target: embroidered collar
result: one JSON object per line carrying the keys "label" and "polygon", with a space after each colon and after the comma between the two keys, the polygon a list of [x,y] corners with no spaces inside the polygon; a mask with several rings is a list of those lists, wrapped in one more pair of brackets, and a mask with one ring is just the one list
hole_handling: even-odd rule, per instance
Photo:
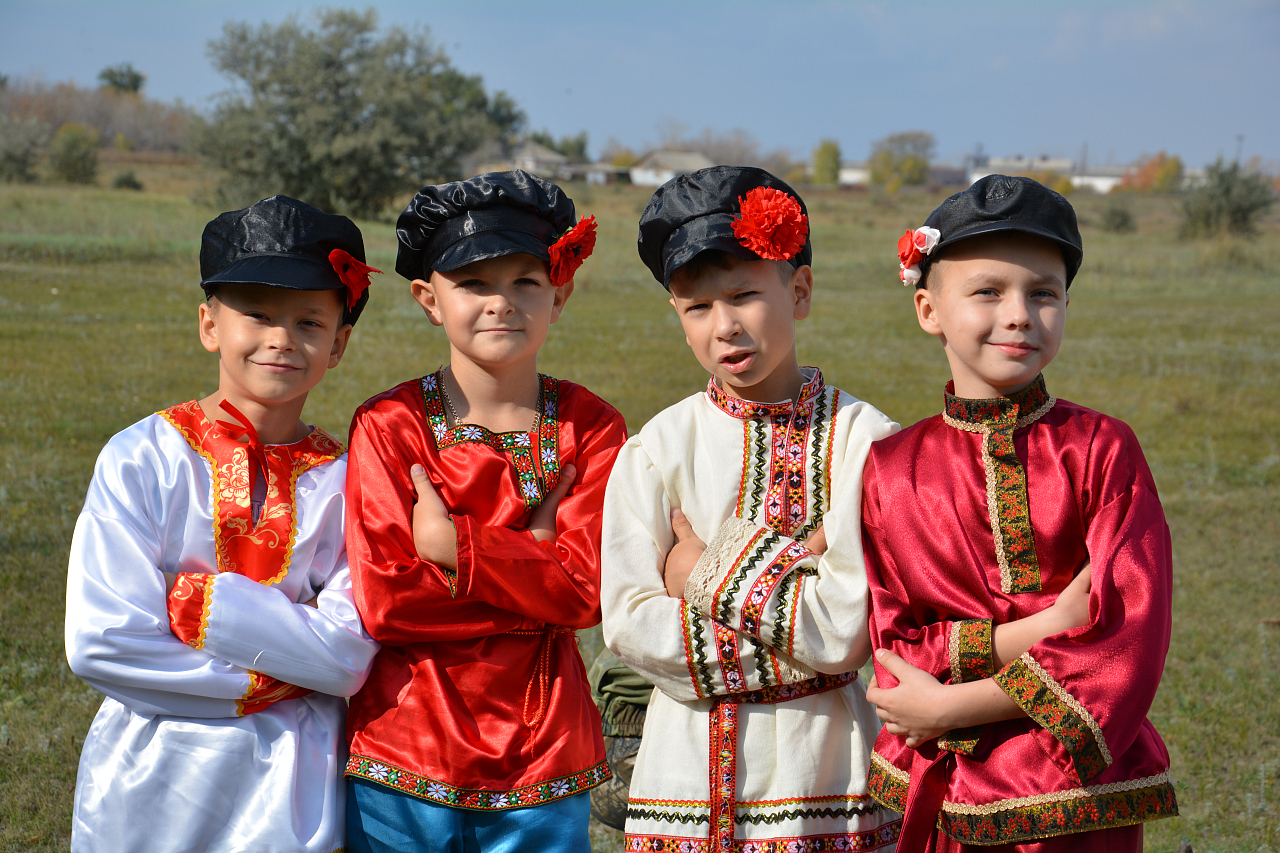
{"label": "embroidered collar", "polygon": [[962,429],[966,427],[1005,427],[1012,424],[1018,429],[1033,423],[1051,409],[1056,400],[1048,394],[1042,373],[1028,388],[1009,396],[984,399],[970,399],[954,396],[954,382],[948,382],[946,387],[944,415],[948,423]]}
{"label": "embroidered collar", "polygon": [[731,396],[721,389],[713,378],[709,380],[706,392],[708,398],[713,405],[733,417],[741,419],[752,419],[789,414],[795,405],[803,405],[811,402],[825,390],[825,384],[820,370],[815,367],[802,367],[800,372],[807,377],[796,400],[787,400],[771,403],[760,403]]}

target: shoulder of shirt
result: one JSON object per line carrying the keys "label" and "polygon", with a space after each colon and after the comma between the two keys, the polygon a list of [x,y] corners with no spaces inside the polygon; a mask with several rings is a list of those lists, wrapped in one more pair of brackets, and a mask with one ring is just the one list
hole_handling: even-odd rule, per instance
{"label": "shoulder of shirt", "polygon": [[629,442],[655,448],[671,444],[682,445],[686,443],[689,435],[688,430],[699,410],[704,405],[710,410],[714,409],[713,405],[705,399],[705,391],[698,391],[661,411],[648,421]]}
{"label": "shoulder of shirt", "polygon": [[897,432],[898,424],[873,405],[835,386],[827,386],[827,390],[831,392],[836,401],[837,412],[847,412],[853,415],[854,423],[865,429],[875,432],[877,438]]}
{"label": "shoulder of shirt", "polygon": [[[613,405],[585,387],[579,384],[568,380],[556,379],[559,387],[559,399],[565,406],[576,409],[580,408],[589,412],[591,420],[596,423],[602,420],[618,420],[625,427],[625,423],[621,414]],[[561,420],[565,419],[562,413]]]}
{"label": "shoulder of shirt", "polygon": [[1131,427],[1121,419],[1067,400],[1057,399],[1053,408],[1042,421],[1045,426],[1052,428],[1074,427],[1090,435],[1091,444],[1103,444],[1114,442],[1138,444],[1137,439]]}

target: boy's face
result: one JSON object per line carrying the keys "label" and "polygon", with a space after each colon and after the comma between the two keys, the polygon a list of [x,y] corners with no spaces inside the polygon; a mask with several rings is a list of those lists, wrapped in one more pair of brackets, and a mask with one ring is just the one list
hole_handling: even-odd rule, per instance
{"label": "boy's face", "polygon": [[343,290],[309,291],[250,284],[226,284],[219,286],[212,299],[199,307],[200,340],[207,350],[220,354],[220,391],[236,406],[249,400],[267,407],[298,400],[318,384],[327,369],[337,366],[344,352],[353,327],[343,324]]}
{"label": "boy's face", "polygon": [[722,390],[733,396],[760,402],[772,402],[790,398],[796,391],[795,321],[809,316],[812,291],[812,273],[808,265],[780,274],[778,261],[747,261],[728,254],[726,268],[709,266],[693,280],[677,271],[670,281],[671,300],[686,335],[686,340],[700,364],[719,381]]}
{"label": "boy's face", "polygon": [[572,281],[558,288],[550,283],[548,262],[528,254],[514,254],[475,262],[448,272],[433,271],[429,281],[414,280],[411,291],[434,325],[444,327],[454,358],[465,358],[478,365],[489,367],[511,366],[526,361],[536,362],[536,354],[546,339],[550,325],[557,320],[573,289]]}
{"label": "boy's face", "polygon": [[1068,301],[1065,264],[1060,250],[1052,242],[1029,235],[1005,232],[964,241],[948,249],[929,272],[928,287],[914,293],[918,322],[925,331],[940,338],[950,364],[957,396],[980,399],[1013,394],[1029,386],[1056,354],[1062,341]]}

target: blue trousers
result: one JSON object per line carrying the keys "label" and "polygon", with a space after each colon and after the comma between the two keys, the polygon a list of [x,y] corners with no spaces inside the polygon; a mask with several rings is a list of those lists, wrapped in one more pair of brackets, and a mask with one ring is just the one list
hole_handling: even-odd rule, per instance
{"label": "blue trousers", "polygon": [[347,853],[405,853],[409,851],[429,853],[589,853],[590,798],[587,792],[537,806],[493,811],[475,811],[438,805],[359,779],[347,778]]}

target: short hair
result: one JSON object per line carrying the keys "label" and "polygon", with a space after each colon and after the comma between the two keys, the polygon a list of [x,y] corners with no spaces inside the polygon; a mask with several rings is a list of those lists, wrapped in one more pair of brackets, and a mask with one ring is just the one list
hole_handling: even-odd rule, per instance
{"label": "short hair", "polygon": [[[698,253],[688,262],[672,272],[672,280],[678,276],[690,280],[696,280],[712,269],[728,270],[732,267],[733,261],[737,256],[723,250],[709,249]],[[788,284],[795,269],[789,261],[772,261],[760,259],[773,265],[783,285]],[[752,264],[756,261],[745,261]]]}

